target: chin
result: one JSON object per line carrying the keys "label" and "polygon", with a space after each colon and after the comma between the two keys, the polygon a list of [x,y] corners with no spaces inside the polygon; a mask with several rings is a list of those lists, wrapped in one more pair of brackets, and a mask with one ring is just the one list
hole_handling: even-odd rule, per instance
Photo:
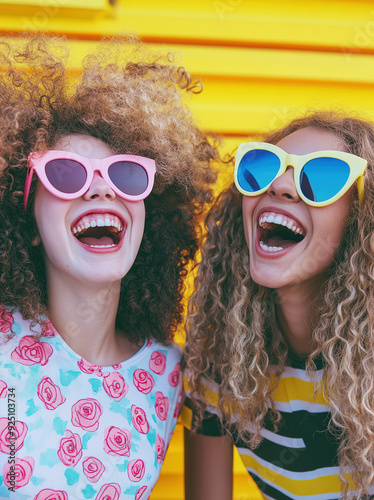
{"label": "chin", "polygon": [[274,269],[262,269],[264,270],[256,269],[250,269],[250,272],[252,280],[259,285],[271,289],[278,289],[290,286],[294,286],[293,280],[288,279],[284,276],[278,276]]}

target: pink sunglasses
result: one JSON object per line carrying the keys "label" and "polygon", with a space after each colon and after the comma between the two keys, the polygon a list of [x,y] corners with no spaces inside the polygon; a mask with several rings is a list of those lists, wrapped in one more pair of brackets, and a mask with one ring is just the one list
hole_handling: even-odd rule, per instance
{"label": "pink sunglasses", "polygon": [[44,154],[32,152],[28,155],[28,170],[26,178],[24,194],[24,208],[26,210],[34,169],[45,188],[53,195],[64,200],[70,200],[78,198],[86,192],[91,184],[95,171],[99,172],[110,188],[119,196],[129,201],[135,201],[142,200],[149,195],[153,187],[156,165],[154,159],[131,155],[116,155],[101,159],[90,159],[75,153],[63,151],[51,150]]}

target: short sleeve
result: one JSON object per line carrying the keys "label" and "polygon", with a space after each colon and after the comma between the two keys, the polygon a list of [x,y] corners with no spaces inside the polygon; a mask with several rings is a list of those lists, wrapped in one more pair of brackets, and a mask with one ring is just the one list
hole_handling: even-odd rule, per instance
{"label": "short sleeve", "polygon": [[[208,398],[209,404],[204,413],[203,418],[196,430],[198,434],[215,437],[221,436],[225,434],[224,428],[218,414],[217,406],[218,402],[218,395],[216,391],[216,387],[210,386],[206,382],[206,393]],[[183,378],[184,384],[185,398],[181,413],[182,424],[189,430],[193,427],[194,420],[196,417],[196,413],[193,401],[190,397],[190,390],[188,385],[186,373]]]}

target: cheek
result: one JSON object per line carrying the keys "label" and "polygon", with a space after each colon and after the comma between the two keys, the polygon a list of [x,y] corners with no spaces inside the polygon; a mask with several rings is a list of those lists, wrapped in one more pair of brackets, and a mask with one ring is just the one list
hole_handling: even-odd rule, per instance
{"label": "cheek", "polygon": [[[347,219],[349,213],[351,197],[349,192],[347,197],[344,197],[333,204],[328,206],[324,209],[316,209],[319,210],[323,210],[320,215],[323,219],[323,223],[321,226],[321,231],[317,231],[318,236],[316,243],[318,247],[318,253],[322,259],[323,256],[324,264],[329,265],[334,258],[343,239],[345,234]],[[314,228],[318,227],[318,220],[314,220]],[[318,216],[318,211],[314,213]]]}
{"label": "cheek", "polygon": [[253,211],[256,203],[255,202],[256,198],[253,198],[244,196],[242,202],[243,224],[245,237],[247,245],[249,248],[252,239],[253,229]]}
{"label": "cheek", "polygon": [[36,191],[33,211],[38,230],[44,249],[48,253],[49,249],[62,244],[63,238],[66,233],[65,220],[68,202],[59,199],[51,194],[39,183]]}
{"label": "cheek", "polygon": [[34,215],[39,232],[42,237],[47,233],[48,233],[52,225],[53,229],[53,223],[56,219],[54,203],[56,199],[39,183],[36,191],[34,203]]}
{"label": "cheek", "polygon": [[144,233],[145,219],[145,207],[143,201],[139,201],[127,206],[130,213],[131,219],[132,229],[131,227],[132,236],[138,244],[140,246],[141,241]]}

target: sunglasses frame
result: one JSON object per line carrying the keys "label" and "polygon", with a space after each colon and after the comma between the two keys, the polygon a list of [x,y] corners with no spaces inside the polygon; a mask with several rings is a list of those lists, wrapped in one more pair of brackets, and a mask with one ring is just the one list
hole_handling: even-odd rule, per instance
{"label": "sunglasses frame", "polygon": [[[150,193],[153,187],[156,170],[156,162],[152,159],[140,156],[123,154],[110,156],[102,159],[91,159],[80,155],[76,153],[57,150],[50,150],[45,153],[31,152],[28,157],[28,169],[26,177],[24,195],[24,209],[26,210],[34,171],[46,189],[53,195],[64,200],[71,200],[76,199],[83,195],[88,190],[91,185],[95,171],[99,172],[101,176],[112,190],[120,197],[129,201],[137,201],[145,199]],[[85,183],[79,191],[72,193],[64,193],[55,188],[48,179],[45,171],[45,167],[48,162],[53,160],[73,160],[82,165],[86,172],[87,176]],[[119,190],[111,180],[108,173],[109,167],[118,162],[131,162],[140,165],[146,172],[148,179],[148,184],[146,190],[139,195],[128,195]]]}
{"label": "sunglasses frame", "polygon": [[[236,187],[244,196],[258,196],[266,192],[274,180],[282,175],[287,169],[290,166],[294,168],[294,179],[296,190],[300,198],[310,206],[321,207],[328,205],[334,202],[344,195],[357,179],[358,198],[361,205],[364,195],[364,174],[368,161],[351,153],[341,151],[329,150],[318,151],[303,155],[299,155],[289,154],[278,146],[264,142],[251,142],[240,144],[236,153],[234,179]],[[331,198],[322,202],[315,202],[305,197],[301,189],[300,182],[300,176],[302,169],[309,160],[325,157],[342,160],[347,163],[350,169],[349,177],[343,187]],[[268,185],[257,191],[253,192],[249,192],[245,190],[239,185],[238,174],[240,163],[245,154],[256,149],[268,151],[273,153],[280,159],[280,166],[277,173]]]}

